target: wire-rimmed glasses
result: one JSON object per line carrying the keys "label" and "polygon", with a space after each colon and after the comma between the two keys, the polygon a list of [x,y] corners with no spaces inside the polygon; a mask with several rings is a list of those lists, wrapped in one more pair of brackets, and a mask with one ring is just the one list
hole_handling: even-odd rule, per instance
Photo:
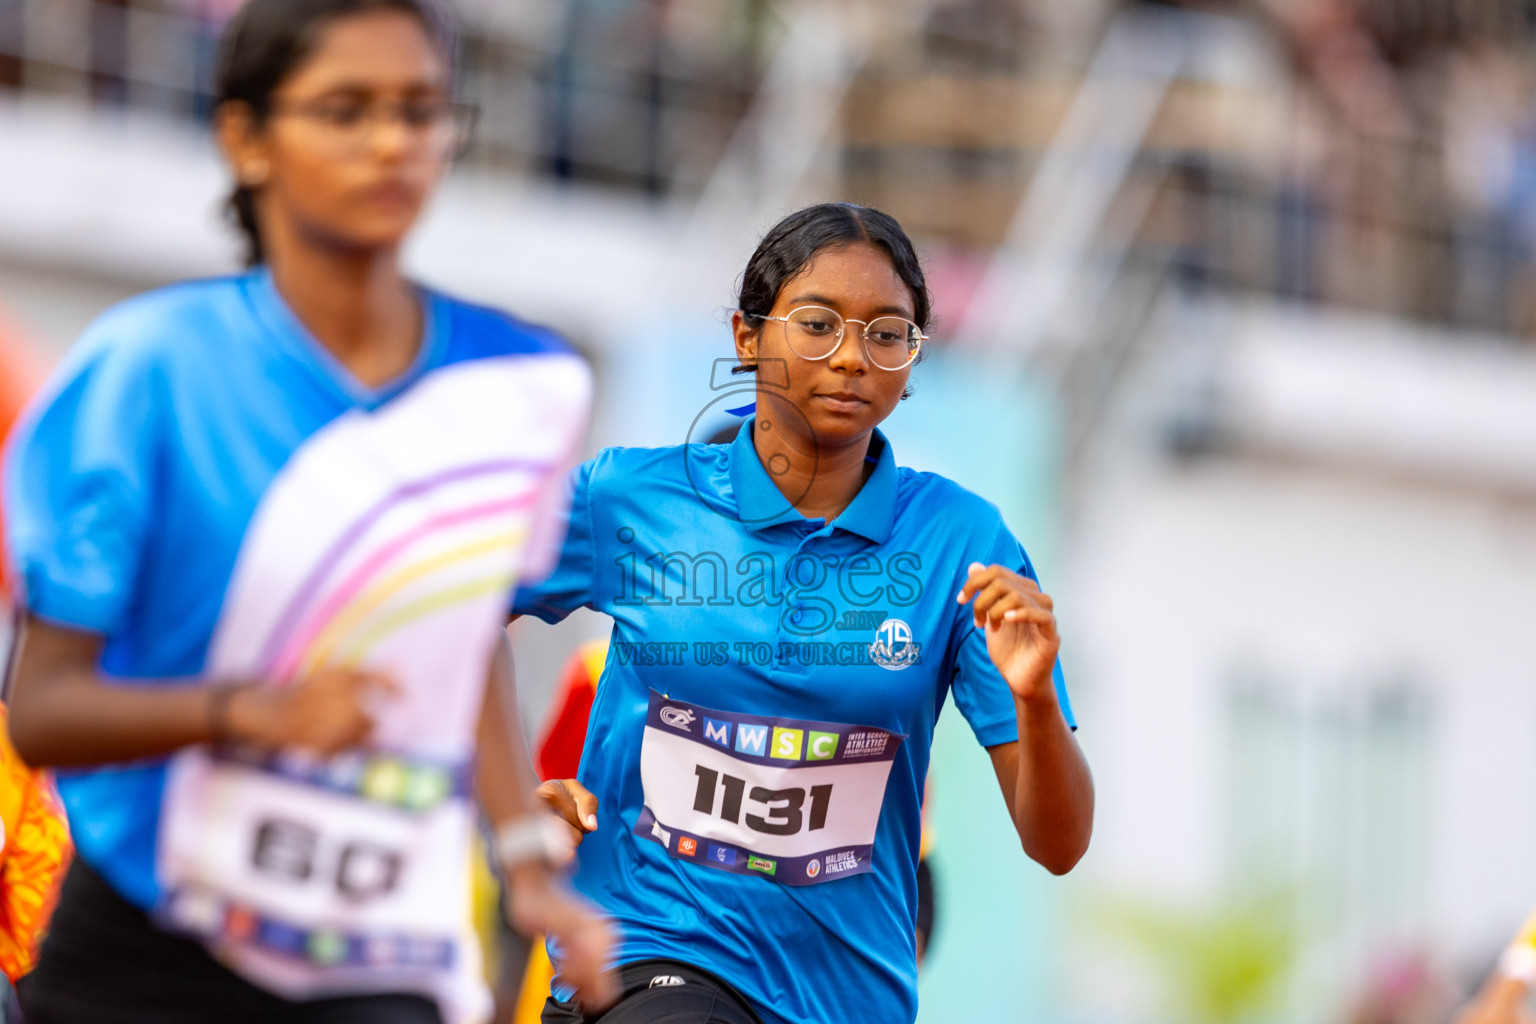
{"label": "wire-rimmed glasses", "polygon": [[449,100],[435,99],[409,100],[401,103],[371,102],[348,96],[332,96],[302,102],[273,104],[269,114],[299,117],[321,129],[327,142],[340,157],[353,157],[365,152],[378,125],[398,121],[412,140],[425,144],[435,152],[451,157],[461,155],[471,141],[478,111],[474,106]]}
{"label": "wire-rimmed glasses", "polygon": [[900,317],[885,316],[866,321],[844,318],[834,310],[819,306],[802,306],[781,317],[766,316],[762,319],[784,323],[787,344],[802,359],[814,361],[828,358],[841,346],[847,323],[860,323],[864,325],[860,336],[866,356],[873,365],[888,371],[897,371],[909,366],[917,358],[923,342],[929,339],[915,323]]}

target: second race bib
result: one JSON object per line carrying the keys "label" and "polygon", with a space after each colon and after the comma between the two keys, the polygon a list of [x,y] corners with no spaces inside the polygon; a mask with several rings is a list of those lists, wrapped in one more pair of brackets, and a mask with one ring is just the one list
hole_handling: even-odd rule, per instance
{"label": "second race bib", "polygon": [[666,698],[652,690],[641,754],[641,772],[645,803],[634,833],[662,844],[673,857],[725,871],[756,875],[787,885],[813,884],[869,872],[888,774],[904,736],[880,728],[722,712]]}

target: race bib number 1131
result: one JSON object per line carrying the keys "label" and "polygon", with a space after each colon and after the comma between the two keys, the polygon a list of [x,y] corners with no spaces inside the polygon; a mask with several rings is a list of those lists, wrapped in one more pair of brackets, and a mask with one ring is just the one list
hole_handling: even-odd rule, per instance
{"label": "race bib number 1131", "polygon": [[756,875],[784,884],[807,886],[869,871],[886,782],[902,736],[879,728],[737,714],[671,700],[652,690],[641,755],[645,805],[633,831],[664,846],[673,857],[721,870]]}

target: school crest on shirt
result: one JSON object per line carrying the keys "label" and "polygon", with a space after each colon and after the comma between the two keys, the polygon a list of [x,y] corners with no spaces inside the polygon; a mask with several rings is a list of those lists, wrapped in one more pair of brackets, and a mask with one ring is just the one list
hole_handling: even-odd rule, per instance
{"label": "school crest on shirt", "polygon": [[903,620],[896,618],[888,618],[877,627],[875,641],[869,645],[871,659],[884,668],[892,671],[904,669],[919,660],[921,644],[914,639],[910,625]]}

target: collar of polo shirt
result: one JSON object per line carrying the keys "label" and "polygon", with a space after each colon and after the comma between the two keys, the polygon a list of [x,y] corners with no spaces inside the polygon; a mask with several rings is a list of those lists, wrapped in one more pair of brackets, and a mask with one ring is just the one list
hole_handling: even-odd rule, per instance
{"label": "collar of polo shirt", "polygon": [[[729,472],[740,515],[748,530],[755,533],[782,523],[805,521],[804,517],[789,503],[761,463],[753,441],[755,416],[745,420],[731,447]],[[875,469],[853,500],[833,522],[834,527],[860,535],[878,544],[889,539],[896,510],[897,470],[890,444],[877,428],[872,436],[870,457],[877,459]]]}

